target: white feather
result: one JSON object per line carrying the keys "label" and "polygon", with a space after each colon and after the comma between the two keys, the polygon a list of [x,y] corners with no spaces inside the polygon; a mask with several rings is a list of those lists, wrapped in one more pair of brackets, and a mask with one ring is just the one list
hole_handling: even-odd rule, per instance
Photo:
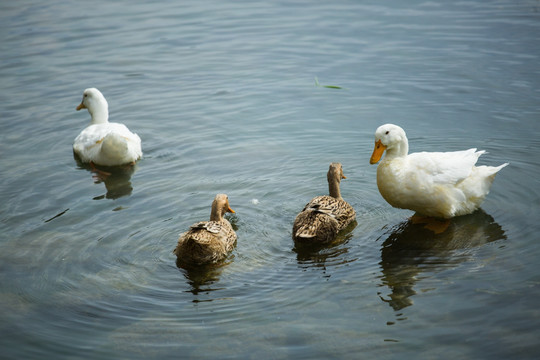
{"label": "white feather", "polygon": [[73,149],[75,153],[80,159],[84,163],[92,162],[98,165],[113,166],[128,164],[133,163],[142,157],[141,138],[136,134],[131,132],[124,124],[108,122],[108,106],[107,102],[99,90],[93,88],[89,88],[84,91],[82,103],[77,109],[87,108],[91,116],[91,123],[74,139]]}
{"label": "white feather", "polygon": [[485,166],[475,166],[478,159],[486,151],[478,151],[474,148],[469,150],[450,152],[423,152],[408,154],[408,141],[404,130],[398,126],[391,124],[387,124],[378,128],[375,134],[375,141],[380,141],[382,145],[386,147],[386,154],[377,169],[377,182],[380,193],[386,201],[395,207],[413,210],[422,215],[443,218],[448,218],[471,213],[479,207],[488,193],[496,173],[508,164],[504,164],[497,167]]}

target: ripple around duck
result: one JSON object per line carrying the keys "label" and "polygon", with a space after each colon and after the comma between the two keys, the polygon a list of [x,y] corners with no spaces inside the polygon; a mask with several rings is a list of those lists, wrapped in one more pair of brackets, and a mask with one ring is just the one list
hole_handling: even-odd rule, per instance
{"label": "ripple around duck", "polygon": [[422,224],[413,224],[407,220],[396,225],[381,235],[381,256],[379,264],[381,268],[380,280],[382,285],[387,286],[390,292],[380,291],[381,299],[397,311],[413,304],[411,297],[417,294],[419,285],[424,279],[432,277],[434,273],[438,273],[455,268],[462,264],[469,262],[474,263],[474,254],[482,246],[492,242],[507,240],[507,235],[504,230],[492,217],[482,210],[478,210],[474,214],[454,218],[446,231],[440,234],[434,234],[430,231],[425,229]]}
{"label": "ripple around duck", "polygon": [[[196,270],[173,269],[169,264],[174,256],[167,252],[157,252],[161,269],[169,269],[166,281],[155,283],[158,289],[162,286],[163,298],[173,302],[178,301],[178,288],[185,294],[182,298],[189,300],[199,308],[208,306],[224,315],[222,321],[234,321],[238,315],[233,315],[240,310],[243,318],[257,315],[263,305],[266,311],[271,312],[284,307],[296,306],[303,302],[306,307],[329,295],[322,294],[306,299],[301,297],[291,301],[291,293],[295,292],[295,287],[299,276],[306,276],[304,286],[310,286],[317,282],[319,278],[310,276],[299,267],[293,251],[293,242],[289,237],[283,238],[278,234],[290,232],[289,225],[263,212],[256,213],[260,216],[268,216],[265,219],[270,232],[266,231],[254,226],[243,217],[231,218],[231,222],[237,226],[238,240],[237,247],[225,263],[219,266],[209,267]],[[212,314],[193,313],[194,307],[184,307],[182,318],[194,321],[212,321]],[[171,243],[171,250],[176,238],[163,231],[158,243]],[[179,282],[171,277],[179,277],[184,284],[174,290],[170,290],[170,284]],[[242,304],[238,303],[237,299],[242,299]],[[210,302],[214,305],[202,305]]]}
{"label": "ripple around duck", "polygon": [[[183,292],[192,294],[191,301],[197,304],[214,303],[211,307],[217,311],[232,314],[241,307],[243,317],[255,316],[260,311],[258,306],[263,306],[269,312],[300,305],[310,307],[321,301],[326,301],[332,292],[311,292],[309,298],[295,295],[297,284],[301,283],[303,287],[312,287],[321,282],[327,282],[333,276],[337,276],[336,281],[343,277],[346,270],[340,270],[356,260],[355,255],[348,252],[352,235],[345,235],[337,245],[323,248],[313,252],[303,253],[294,251],[294,244],[290,236],[292,219],[284,219],[282,207],[275,207],[263,210],[252,209],[249,215],[242,215],[241,209],[230,220],[237,227],[238,241],[236,248],[226,262],[220,266],[205,268],[193,271],[178,269],[185,283]],[[371,259],[368,264],[360,265],[367,274],[377,259]],[[194,315],[193,321],[209,316],[206,321],[211,321],[211,314],[200,314]],[[165,263],[170,262],[170,255],[162,253],[159,260]],[[176,302],[174,294],[164,295]],[[166,242],[170,241],[164,233],[161,241]],[[253,224],[265,223],[265,229]],[[242,305],[237,304],[236,299],[242,299]],[[188,306],[184,311],[192,312]],[[355,244],[355,250],[362,244]],[[289,234],[286,238],[279,234]],[[314,271],[320,276],[312,276]],[[171,283],[170,277],[166,283]]]}

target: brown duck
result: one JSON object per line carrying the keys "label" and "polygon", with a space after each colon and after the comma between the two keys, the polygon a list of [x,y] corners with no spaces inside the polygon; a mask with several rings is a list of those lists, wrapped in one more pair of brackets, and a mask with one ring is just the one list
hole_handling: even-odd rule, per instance
{"label": "brown duck", "polygon": [[339,163],[331,163],[327,175],[329,187],[329,195],[322,196],[318,196],[312,199],[297,216],[294,222],[292,234],[293,240],[300,243],[322,244],[330,242],[334,240],[339,231],[343,229],[355,219],[356,215],[355,210],[341,197],[340,188],[340,181],[347,178],[343,175],[342,165]]}
{"label": "brown duck", "polygon": [[223,194],[218,194],[213,201],[210,220],[196,223],[189,228],[189,230],[181,234],[174,252],[180,263],[188,265],[198,265],[215,263],[225,258],[233,248],[237,238],[236,234],[228,220],[223,217],[226,212],[236,213],[230,208],[227,195]]}

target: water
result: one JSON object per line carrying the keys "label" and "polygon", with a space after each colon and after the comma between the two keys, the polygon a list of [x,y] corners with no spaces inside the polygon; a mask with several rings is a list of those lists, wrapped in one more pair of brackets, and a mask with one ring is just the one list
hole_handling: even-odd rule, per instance
{"label": "water", "polygon": [[[537,0],[463,1],[423,1],[263,2],[240,1],[82,2],[54,1],[3,2],[0,6],[0,162],[1,176],[0,305],[0,341],[3,358],[292,358],[485,358],[538,358],[540,318],[538,311],[540,246],[538,241],[540,113],[540,4]],[[375,181],[376,167],[368,164],[375,128],[386,121],[401,125],[408,133],[411,151],[446,151],[476,147],[487,150],[480,163],[490,165],[511,162],[498,176],[480,212],[456,220],[445,234],[438,237],[408,224],[409,211],[390,208],[379,195]],[[133,172],[95,183],[90,172],[76,163],[71,154],[71,142],[89,120],[87,112],[75,112],[85,87],[98,87],[108,100],[112,120],[125,123],[143,139],[144,157]],[[356,208],[358,224],[334,246],[307,253],[294,248],[291,238],[292,221],[308,200],[327,191],[325,171],[331,161],[340,161],[348,178],[342,182],[342,195]],[[237,247],[222,267],[189,272],[177,267],[172,253],[178,234],[197,221],[208,219],[212,197],[221,192],[228,193],[238,236]]]}

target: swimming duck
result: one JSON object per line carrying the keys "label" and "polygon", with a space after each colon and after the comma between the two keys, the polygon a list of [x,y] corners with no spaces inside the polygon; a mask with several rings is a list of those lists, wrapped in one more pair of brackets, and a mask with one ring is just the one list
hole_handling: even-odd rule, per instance
{"label": "swimming duck", "polygon": [[227,195],[223,194],[217,194],[212,204],[212,209],[209,221],[202,221],[194,224],[185,232],[180,235],[177,246],[173,251],[177,257],[179,262],[189,265],[200,265],[204,264],[215,263],[225,258],[233,248],[237,238],[236,234],[228,220],[223,217],[226,212],[235,213],[230,207]]}
{"label": "swimming duck", "polygon": [[327,175],[329,187],[329,195],[322,196],[318,196],[312,199],[297,216],[294,222],[292,233],[293,240],[302,243],[321,244],[330,242],[334,240],[339,231],[343,229],[355,219],[356,215],[355,210],[342,197],[340,191],[340,181],[346,178],[343,173],[342,165],[339,163],[331,163]]}
{"label": "swimming duck", "polygon": [[80,158],[81,162],[105,166],[116,166],[129,164],[133,164],[142,157],[141,140],[137,134],[131,132],[124,124],[108,122],[108,104],[105,98],[99,90],[95,88],[89,88],[84,91],[82,101],[75,110],[87,109],[91,116],[91,121],[89,126],[87,127],[75,138],[73,146],[74,153]]}
{"label": "swimming duck", "polygon": [[[391,124],[386,124],[379,127],[375,133],[375,147],[370,160],[371,165],[377,163],[386,150],[386,155],[377,168],[377,185],[382,196],[393,207],[413,210],[417,213],[413,219],[419,222],[428,222],[428,218],[449,219],[456,216],[469,214],[477,210],[488,193],[497,172],[509,164],[506,163],[496,167],[488,166],[475,166],[478,159],[486,151],[478,151],[474,148],[468,150],[451,152],[423,152],[408,154],[408,140],[405,132],[401,127]],[[442,228],[431,227],[436,232],[443,232],[450,222],[445,221]]]}

